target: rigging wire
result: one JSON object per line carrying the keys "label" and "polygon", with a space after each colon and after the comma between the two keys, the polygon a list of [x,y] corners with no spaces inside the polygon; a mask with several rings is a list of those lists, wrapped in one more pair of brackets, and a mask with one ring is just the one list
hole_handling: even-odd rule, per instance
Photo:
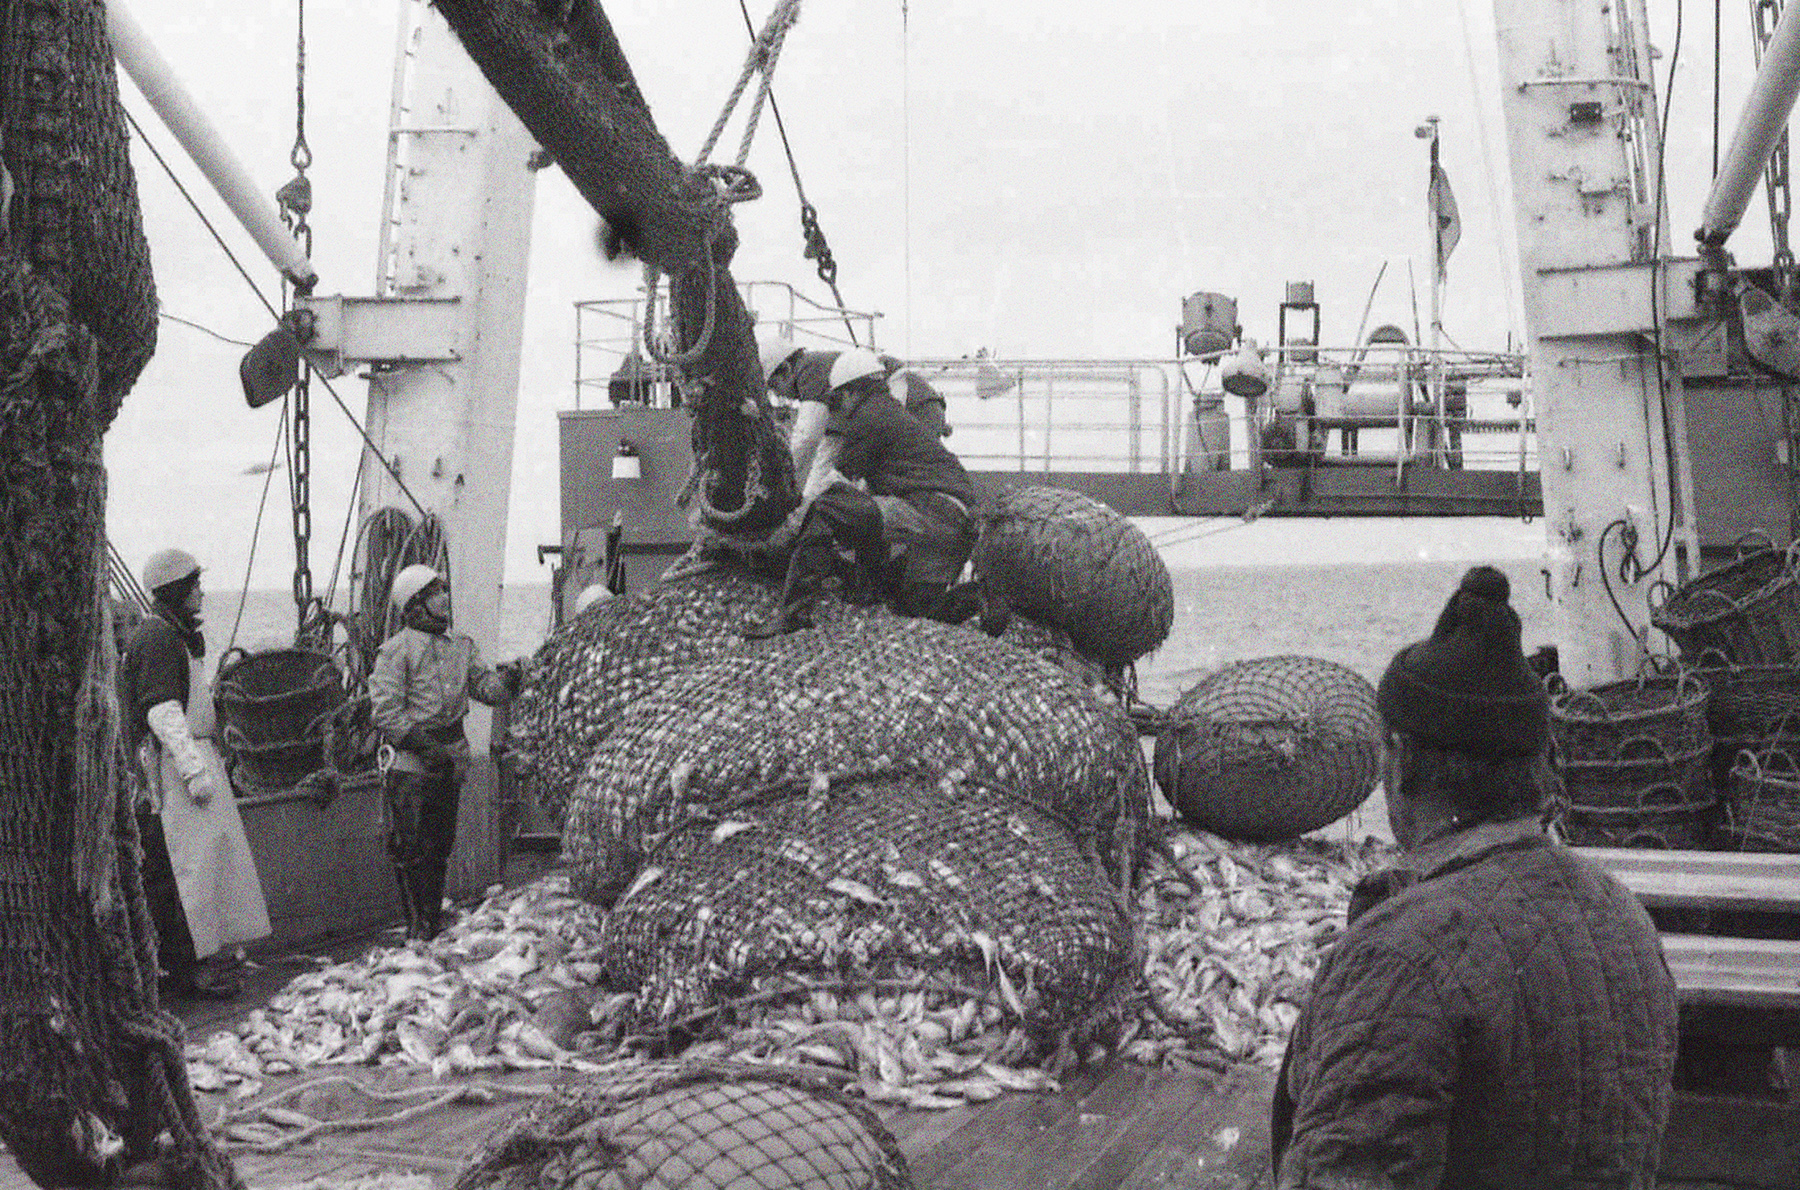
{"label": "rigging wire", "polygon": [[279,428],[286,425],[285,421],[278,423],[278,430],[272,447],[252,530],[244,577],[240,587],[240,597],[225,653],[229,653],[236,645],[243,618],[257,547],[260,540],[260,527],[266,506],[275,468],[275,459],[280,450],[285,436]]}
{"label": "rigging wire", "polygon": [[[1649,284],[1653,322],[1651,347],[1658,384],[1656,394],[1665,458],[1675,459],[1674,437],[1666,398],[1668,383],[1661,323],[1653,314],[1659,309],[1658,276],[1665,247],[1662,240],[1666,197],[1666,142],[1676,75],[1678,70],[1684,29],[1684,3],[1677,0],[1674,40],[1659,110],[1652,111],[1658,130],[1654,173]],[[1648,657],[1647,645],[1619,601],[1605,554],[1608,537],[1616,533],[1622,550],[1616,566],[1621,586],[1632,586],[1661,566],[1674,542],[1677,515],[1677,486],[1672,475],[1667,486],[1667,513],[1656,555],[1647,563],[1638,558],[1639,530],[1624,518],[1616,518],[1603,528],[1595,545],[1597,566],[1608,601],[1630,637]],[[1639,368],[1640,398],[1647,407],[1650,401],[1647,370]],[[1650,473],[1652,507],[1659,505],[1653,467]],[[1650,97],[1656,102],[1654,87]]]}
{"label": "rigging wire", "polygon": [[909,31],[909,0],[901,0],[901,22],[902,26],[901,57],[902,84],[901,99],[902,128],[903,248],[903,297],[906,311],[903,324],[904,352],[910,355],[912,348],[912,279],[913,275],[911,253],[911,161]]}
{"label": "rigging wire", "polygon": [[1508,220],[1502,210],[1487,119],[1483,118],[1487,107],[1484,96],[1479,93],[1470,17],[1466,0],[1458,0],[1462,38],[1475,108],[1475,123],[1483,164],[1483,172],[1491,216],[1494,220],[1496,254],[1499,260],[1502,291],[1510,337],[1517,314],[1524,306],[1519,290],[1521,282],[1516,264],[1508,260],[1506,250]]}
{"label": "rigging wire", "polygon": [[254,346],[251,342],[232,338],[200,323],[159,310],[158,317],[196,330],[226,344],[246,348]]}
{"label": "rigging wire", "polygon": [[[769,108],[775,123],[794,185],[799,206],[803,237],[805,241],[804,257],[815,260],[817,274],[830,290],[843,318],[849,339],[853,346],[861,346],[837,283],[837,264],[818,221],[817,209],[807,198],[781,112],[774,93],[772,80],[765,76],[764,83]],[[739,6],[747,32],[754,42],[758,35],[745,1],[739,0]]]}
{"label": "rigging wire", "polygon": [[153,143],[128,108],[121,107],[126,119],[147,150],[162,168],[230,262],[272,318],[278,321],[280,314],[239,260],[185,185]]}
{"label": "rigging wire", "polygon": [[[159,151],[127,108],[124,113],[133,130],[209,232],[220,249],[274,321],[280,322],[281,314],[265,295],[165,158]],[[421,503],[406,485],[398,469],[386,456],[368,434],[361,421],[350,410],[329,380],[318,374],[318,379],[343,415],[356,430],[364,445],[390,475],[398,488],[421,517],[429,515]]]}

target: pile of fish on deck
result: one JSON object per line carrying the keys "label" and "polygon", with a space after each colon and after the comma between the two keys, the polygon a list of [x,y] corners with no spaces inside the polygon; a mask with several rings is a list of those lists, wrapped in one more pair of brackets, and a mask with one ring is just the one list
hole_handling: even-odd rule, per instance
{"label": "pile of fish on deck", "polygon": [[[697,573],[590,607],[540,649],[514,714],[513,752],[529,766],[542,802],[565,815],[563,867],[524,888],[494,891],[432,943],[389,948],[299,977],[240,1028],[189,1046],[195,1086],[249,1099],[267,1078],[331,1064],[412,1064],[444,1077],[533,1068],[597,1071],[666,1054],[804,1066],[874,1100],[931,1108],[982,1101],[1009,1089],[1052,1089],[1060,1072],[1114,1050],[1142,1063],[1218,1069],[1237,1061],[1276,1065],[1321,953],[1341,928],[1352,884],[1390,857],[1377,844],[1232,842],[1157,816],[1138,732],[1103,678],[1121,662],[1081,649],[1040,608],[1020,609],[1002,636],[828,603],[817,627],[768,642],[744,642],[739,630],[773,606],[773,583],[731,570]],[[1062,494],[1042,532],[1103,536],[1102,560],[1126,559],[1142,620],[1171,619],[1168,574],[1139,530],[1094,502],[1071,509]],[[1027,535],[1042,557],[1100,574],[1082,540],[1045,544]]]}

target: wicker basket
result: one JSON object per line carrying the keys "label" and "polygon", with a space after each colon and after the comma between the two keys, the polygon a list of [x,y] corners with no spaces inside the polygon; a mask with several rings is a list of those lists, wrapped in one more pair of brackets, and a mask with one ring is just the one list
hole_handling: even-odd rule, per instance
{"label": "wicker basket", "polygon": [[1712,738],[1707,717],[1709,691],[1705,683],[1690,671],[1673,675],[1641,677],[1575,691],[1559,684],[1552,694],[1550,709],[1552,735],[1560,762],[1570,764],[1660,761],[1666,763],[1711,748]]}
{"label": "wicker basket", "polygon": [[1701,806],[1673,806],[1644,809],[1571,806],[1565,814],[1562,826],[1565,839],[1572,846],[1627,848],[1643,850],[1686,850],[1707,849],[1712,838],[1715,806],[1711,803]]}
{"label": "wicker basket", "polygon": [[[1775,745],[1777,740],[1800,740],[1800,666],[1739,666],[1723,663],[1704,666],[1696,671],[1709,690],[1708,719],[1716,743],[1760,750]],[[1714,660],[1717,655],[1708,653],[1707,660]]]}
{"label": "wicker basket", "polygon": [[1710,807],[1717,799],[1708,762],[1713,752],[1709,747],[1662,759],[1566,762],[1559,766],[1570,805],[1583,810],[1634,810],[1657,811]]}
{"label": "wicker basket", "polygon": [[1728,844],[1742,851],[1800,853],[1800,769],[1791,753],[1773,748],[1759,753],[1741,753],[1731,772],[1721,833]]}
{"label": "wicker basket", "polygon": [[276,649],[253,653],[235,647],[223,657],[214,691],[222,741],[231,762],[233,782],[245,792],[257,793],[290,789],[313,773],[330,766],[332,728],[348,697],[335,659],[328,654],[302,649]]}
{"label": "wicker basket", "polygon": [[1676,642],[1684,658],[1694,664],[1713,652],[1739,666],[1800,664],[1800,558],[1796,551],[1799,542],[1784,549],[1766,547],[1749,550],[1735,561],[1704,574],[1676,590],[1663,583],[1652,589],[1651,622]]}

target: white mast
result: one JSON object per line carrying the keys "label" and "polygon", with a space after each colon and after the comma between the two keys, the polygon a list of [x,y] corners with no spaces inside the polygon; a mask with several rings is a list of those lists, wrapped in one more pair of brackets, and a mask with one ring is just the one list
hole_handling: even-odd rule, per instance
{"label": "white mast", "polygon": [[1563,674],[1574,687],[1592,685],[1636,674],[1649,636],[1647,594],[1658,579],[1678,585],[1695,551],[1691,486],[1679,444],[1685,435],[1678,370],[1659,355],[1672,305],[1692,306],[1691,266],[1666,259],[1667,219],[1658,188],[1659,128],[1642,0],[1495,0],[1503,108],[1507,124],[1540,450],[1549,583]]}
{"label": "white mast", "polygon": [[[389,179],[381,234],[380,296],[392,305],[449,308],[455,358],[376,369],[370,374],[367,431],[400,479],[366,450],[360,484],[362,516],[390,507],[417,518],[413,500],[442,520],[448,541],[456,627],[472,637],[490,664],[496,657],[535,175],[529,164],[536,143],[485,80],[440,15],[420,0],[401,0],[401,50],[397,58],[389,149]],[[495,878],[498,856],[494,766],[488,752],[491,714],[476,703],[466,723],[474,756],[451,874],[452,887],[467,891]]]}

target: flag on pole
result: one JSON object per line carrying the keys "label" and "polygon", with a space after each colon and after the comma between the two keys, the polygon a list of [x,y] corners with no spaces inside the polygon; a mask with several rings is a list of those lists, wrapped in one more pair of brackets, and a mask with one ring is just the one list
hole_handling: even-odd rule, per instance
{"label": "flag on pole", "polygon": [[1433,161],[1429,191],[1429,202],[1435,238],[1435,261],[1439,279],[1444,277],[1448,258],[1460,239],[1461,226],[1458,209],[1445,171]]}

